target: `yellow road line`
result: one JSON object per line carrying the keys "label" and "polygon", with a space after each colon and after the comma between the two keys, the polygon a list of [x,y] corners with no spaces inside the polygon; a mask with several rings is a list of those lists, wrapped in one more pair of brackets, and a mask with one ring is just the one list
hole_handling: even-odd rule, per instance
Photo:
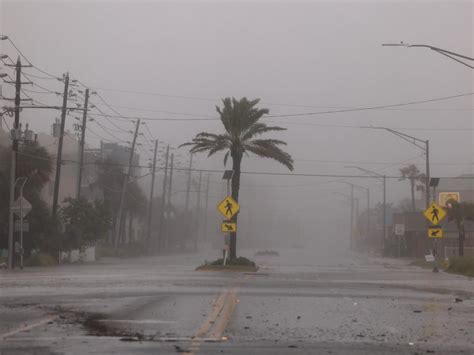
{"label": "yellow road line", "polygon": [[37,327],[45,324],[56,319],[59,316],[50,316],[37,322],[29,325],[25,325],[18,328],[12,331],[0,335],[0,340],[3,340],[7,338],[22,332],[28,331]]}
{"label": "yellow road line", "polygon": [[[216,341],[222,340],[222,335],[226,327],[231,319],[236,307],[239,302],[237,295],[241,285],[245,280],[249,279],[252,275],[245,275],[245,277],[239,280],[236,286],[230,287],[224,290],[218,297],[214,303],[211,313],[201,326],[194,336],[189,349],[188,355],[194,355],[199,349],[202,342],[207,338]],[[204,337],[207,333],[208,337]]]}
{"label": "yellow road line", "polygon": [[212,330],[208,336],[217,340],[221,340],[221,337],[235,310],[237,303],[237,292],[239,288],[235,287],[230,290],[226,299],[225,305],[222,311],[218,320],[215,324]]}
{"label": "yellow road line", "polygon": [[228,294],[228,290],[226,289],[220,294],[214,303],[213,308],[211,313],[207,318],[202,324],[198,331],[195,333],[194,338],[202,338],[209,330],[215,321],[224,306],[226,298]]}

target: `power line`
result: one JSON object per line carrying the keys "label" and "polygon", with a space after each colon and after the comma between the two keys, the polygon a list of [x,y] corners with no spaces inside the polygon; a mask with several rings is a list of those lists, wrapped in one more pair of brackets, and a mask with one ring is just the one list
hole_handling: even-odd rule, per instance
{"label": "power line", "polygon": [[217,121],[220,119],[218,118],[197,118],[193,119],[189,118],[160,118],[144,117],[138,116],[116,115],[110,115],[98,114],[95,113],[90,115],[102,116],[106,116],[112,118],[119,118],[131,120],[135,120],[139,119],[147,121]]}
{"label": "power line", "polygon": [[[130,130],[125,129],[119,126],[110,119],[110,115],[101,110],[97,105],[98,104],[92,103],[94,104],[94,108],[104,117],[105,117],[107,121],[115,127],[115,128],[124,133],[130,133]],[[96,114],[90,113],[91,116],[95,115],[99,115],[100,114]]]}
{"label": "power line", "polygon": [[[342,112],[358,111],[362,109],[380,109],[396,107],[414,104],[424,103],[437,101],[459,97],[473,95],[474,93],[465,93],[467,94],[456,95],[440,98],[409,102],[410,103],[387,105],[383,105],[371,107],[357,107],[337,106],[321,105],[293,104],[269,102],[262,100],[262,104],[268,105],[293,107],[324,108],[331,108],[340,110],[344,110]],[[139,95],[156,96],[173,98],[193,100],[216,102],[220,102],[221,98],[200,97],[179,95],[167,94],[153,92],[121,89],[116,89],[100,87],[91,87],[98,90],[114,92],[127,93]],[[112,106],[140,110],[145,110],[145,109],[129,107],[128,106],[110,105]],[[472,110],[472,108],[462,109],[454,109],[446,108],[443,110]],[[422,110],[439,110],[437,109],[419,109]],[[305,113],[305,115],[310,114],[320,114],[318,113]],[[150,112],[155,110],[146,110]],[[183,113],[175,113],[179,115]]]}
{"label": "power line", "polygon": [[[137,107],[112,104],[109,104],[109,106],[114,107],[137,111],[150,112],[171,114],[188,116],[199,117],[215,117],[210,115],[204,114],[198,114],[178,112]],[[407,108],[380,108],[380,110],[397,111],[458,111],[470,111],[474,110],[473,108]],[[265,102],[262,102],[263,105],[269,105],[294,107],[317,108],[329,108],[336,109],[353,110],[357,110],[357,107],[331,106],[302,105],[292,104],[281,104]],[[216,101],[220,101],[217,98]]]}
{"label": "power line", "polygon": [[[389,127],[394,130],[417,131],[444,131],[442,132],[451,131],[473,131],[474,128],[470,127],[462,128],[442,127],[434,128],[426,127],[428,128],[422,127]],[[298,122],[278,121],[273,121],[276,123],[283,123],[287,125],[304,126],[324,127],[331,128],[341,128],[356,129],[367,128],[363,126],[351,125],[324,124],[302,123]]]}
{"label": "power line", "polygon": [[32,63],[24,54],[15,44],[12,39],[7,36],[6,35],[7,39],[16,50],[28,63],[30,65],[37,70],[46,75],[52,78],[59,79],[60,77],[54,75],[32,64]]}
{"label": "power line", "polygon": [[86,126],[86,130],[90,133],[91,133],[95,136],[97,137],[101,140],[103,140],[109,142],[116,142],[112,140],[99,135],[95,131],[90,129],[89,126]]}
{"label": "power line", "polygon": [[108,129],[101,124],[96,120],[92,121],[92,122],[99,126],[102,130],[110,136],[114,138],[123,143],[128,143],[128,142],[124,140],[109,132]]}
{"label": "power line", "polygon": [[[264,172],[252,171],[243,171],[240,173],[247,175],[258,175],[277,176],[300,177],[317,177],[340,178],[356,178],[379,179],[379,177],[366,175],[334,174],[299,173]],[[222,174],[224,170],[193,168],[192,169],[186,168],[174,167],[174,170],[181,171],[200,171],[212,173],[217,173]],[[128,164],[123,164],[111,162],[88,162],[83,165],[128,166]],[[450,178],[463,180],[464,179],[474,180],[474,176],[459,176],[455,177],[443,176],[438,176],[441,178]],[[19,154],[33,158],[43,160],[56,160],[35,156],[27,153],[19,152]],[[132,168],[149,168],[149,165],[131,165]],[[386,176],[387,179],[399,179],[403,177],[398,175],[397,176],[392,176]],[[68,163],[73,163],[77,164],[77,161],[64,159],[61,162]],[[164,169],[164,165],[160,167],[156,169]]]}
{"label": "power line", "polygon": [[42,89],[46,92],[62,96],[62,93],[55,91],[45,87],[38,84],[33,80],[32,79],[29,74],[22,72],[22,74],[26,79],[31,81],[33,86],[35,86]]}
{"label": "power line", "polygon": [[470,92],[461,94],[448,96],[429,99],[424,100],[412,101],[402,103],[392,104],[373,106],[361,107],[357,108],[343,109],[323,111],[302,113],[289,114],[275,115],[269,115],[264,118],[275,118],[279,117],[283,118],[288,117],[294,117],[305,116],[318,115],[339,113],[352,112],[374,110],[386,108],[397,107],[426,103],[442,101],[457,98],[470,96],[474,95],[474,92]]}
{"label": "power line", "polygon": [[144,125],[146,129],[149,134],[149,135],[152,140],[156,140],[155,139],[149,127],[147,122],[144,122]]}

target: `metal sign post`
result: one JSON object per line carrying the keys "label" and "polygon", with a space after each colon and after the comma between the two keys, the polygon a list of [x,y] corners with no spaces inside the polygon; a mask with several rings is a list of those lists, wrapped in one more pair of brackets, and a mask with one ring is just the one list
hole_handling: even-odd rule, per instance
{"label": "metal sign post", "polygon": [[[225,236],[224,241],[224,250],[223,265],[225,266],[228,258],[230,247],[231,232],[230,232]],[[223,175],[223,179],[228,181],[227,182],[227,196],[230,197],[231,190],[230,187],[230,182],[233,177],[235,171],[231,170],[226,170]],[[226,199],[225,199],[219,204],[218,208],[219,212],[224,215],[224,216],[229,219],[233,216],[228,217],[226,213],[224,212],[229,211],[228,206],[228,201],[226,205],[225,203]],[[237,205],[237,210],[238,208],[238,203]]]}
{"label": "metal sign post", "polygon": [[442,230],[438,226],[441,221],[445,218],[447,214],[445,210],[439,205],[435,202],[432,202],[423,213],[425,217],[431,224],[431,226],[428,226],[428,237],[434,238],[433,247],[434,265],[433,272],[439,272],[438,268],[437,259],[437,236],[442,236]]}

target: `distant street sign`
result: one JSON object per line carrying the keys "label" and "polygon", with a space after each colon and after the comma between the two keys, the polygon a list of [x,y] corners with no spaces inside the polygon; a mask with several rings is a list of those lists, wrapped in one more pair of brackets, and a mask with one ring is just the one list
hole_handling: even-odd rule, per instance
{"label": "distant street sign", "polygon": [[425,258],[426,262],[434,262],[435,260],[434,256],[431,254],[427,254],[429,255],[425,255]]}
{"label": "distant street sign", "polygon": [[460,193],[458,192],[440,192],[439,195],[438,199],[439,205],[443,207],[447,207],[446,205],[449,200],[454,200],[458,202],[459,204],[460,200]]}
{"label": "distant street sign", "polygon": [[395,235],[399,236],[403,236],[405,233],[405,225],[403,224],[395,224]]}
{"label": "distant street sign", "polygon": [[[16,220],[14,223],[14,231],[16,232],[20,232],[21,230],[21,225],[20,220]],[[23,221],[23,232],[29,232],[29,222],[25,221]]]}
{"label": "distant street sign", "polygon": [[431,238],[442,238],[444,235],[442,228],[438,226],[432,226],[428,228],[428,237]]}
{"label": "distant street sign", "polygon": [[[14,210],[15,215],[19,217],[20,218],[25,218],[28,214],[31,211],[32,207],[31,203],[23,197],[19,197],[14,203],[12,207],[13,212]],[[23,215],[22,217],[20,211],[22,210],[23,211]]]}
{"label": "distant street sign", "polygon": [[237,230],[237,224],[233,222],[223,222],[221,225],[221,231],[225,233],[234,232],[238,231]]}
{"label": "distant street sign", "polygon": [[439,205],[437,203],[433,202],[423,213],[424,216],[434,225],[438,225],[440,221],[444,219],[446,217],[446,213],[443,208]]}
{"label": "distant street sign", "polygon": [[220,213],[227,219],[231,219],[234,215],[238,213],[239,209],[240,208],[238,204],[231,196],[228,196],[218,204],[217,208]]}

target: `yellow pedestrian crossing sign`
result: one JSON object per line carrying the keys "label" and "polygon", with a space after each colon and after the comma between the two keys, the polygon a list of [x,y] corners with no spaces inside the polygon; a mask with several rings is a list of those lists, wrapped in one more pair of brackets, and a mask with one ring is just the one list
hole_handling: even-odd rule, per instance
{"label": "yellow pedestrian crossing sign", "polygon": [[239,209],[239,205],[238,204],[231,196],[228,196],[218,204],[217,208],[220,213],[227,219],[231,219],[234,215],[238,213]]}
{"label": "yellow pedestrian crossing sign", "polygon": [[442,228],[438,226],[432,226],[428,228],[428,237],[431,238],[442,238],[444,235]]}
{"label": "yellow pedestrian crossing sign", "polygon": [[433,202],[423,213],[423,214],[433,225],[437,225],[442,220],[446,217],[446,213],[444,209],[439,205],[437,203]]}
{"label": "yellow pedestrian crossing sign", "polygon": [[234,232],[238,231],[237,230],[237,224],[233,222],[223,222],[221,225],[221,231],[225,233]]}

